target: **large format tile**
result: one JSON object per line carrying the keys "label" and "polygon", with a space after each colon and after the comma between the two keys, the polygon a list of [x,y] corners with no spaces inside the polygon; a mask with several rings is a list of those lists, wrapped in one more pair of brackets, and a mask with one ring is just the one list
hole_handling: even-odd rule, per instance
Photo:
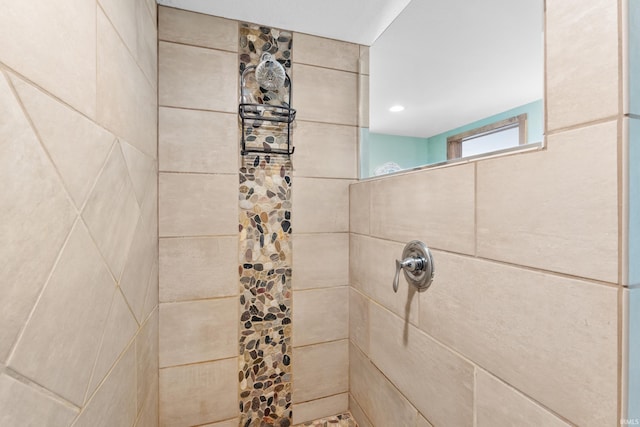
{"label": "large format tile", "polygon": [[48,427],[68,426],[73,420],[77,414],[77,410],[56,400],[42,393],[35,388],[4,374],[0,374],[0,425],[9,426]]}
{"label": "large format tile", "polygon": [[136,366],[135,347],[131,345],[84,408],[72,427],[127,427],[134,424],[136,417]]}
{"label": "large format tile", "polygon": [[238,221],[237,188],[237,175],[170,174],[161,173],[159,179],[159,232],[161,237],[174,236],[224,235],[237,235]]}
{"label": "large format tile", "polygon": [[415,426],[417,414],[417,410],[411,404],[401,393],[355,346],[350,345],[350,364],[349,368],[350,390],[353,396],[367,416],[375,426]]}
{"label": "large format tile", "polygon": [[427,170],[384,178],[371,183],[370,222],[372,235],[405,243],[412,240],[421,240],[431,248],[445,249],[452,251],[473,254],[475,246],[474,237],[474,190],[474,164],[466,164],[437,169]]}
{"label": "large format tile", "polygon": [[358,346],[363,352],[368,353],[369,351],[369,299],[354,288],[350,288],[349,299],[349,338],[351,342]]}
{"label": "large format tile", "polygon": [[296,178],[293,193],[293,228],[296,233],[340,232],[348,232],[349,226],[349,184],[353,181],[338,179]]}
{"label": "large format tile", "polygon": [[[46,154],[39,143],[11,90],[4,74],[0,73],[0,142],[0,181],[3,185],[0,195],[0,239],[3,243],[0,247],[0,275],[2,279],[3,296],[0,302],[0,362],[5,361],[32,309],[76,216],[74,207]],[[1,19],[6,16],[5,10]]]}
{"label": "large format tile", "polygon": [[84,226],[80,220],[76,225],[26,327],[8,364],[13,369],[55,392],[77,405],[81,406],[100,344],[101,336],[115,289],[115,284],[97,249]]}
{"label": "large format tile", "polygon": [[99,9],[97,20],[98,24],[97,87],[97,120],[119,137],[123,138],[151,157],[155,158],[157,154],[157,106],[156,89],[152,86],[119,36],[109,21]]}
{"label": "large format tile", "polygon": [[[350,234],[350,285],[378,303],[386,307],[399,316],[414,324],[418,324],[418,294],[413,286],[409,285],[404,278],[404,274],[400,273],[398,293],[393,291],[393,282],[395,271],[395,260],[401,258],[404,244],[352,234]],[[434,261],[437,269],[437,260]]]}
{"label": "large format tile", "polygon": [[12,81],[15,88],[42,141],[64,181],[65,185],[78,208],[82,206],[115,140],[114,136],[85,117],[45,94],[34,87],[17,78],[12,76]]}
{"label": "large format tile", "polygon": [[357,74],[346,72],[298,64],[294,64],[293,69],[296,87],[294,107],[298,110],[297,119],[302,120],[357,126],[358,117],[358,81]]}
{"label": "large format tile", "polygon": [[370,355],[372,361],[418,410],[436,425],[473,426],[473,396],[474,366],[467,362],[423,332],[403,321],[390,312],[376,304],[370,304],[370,330],[376,333],[370,340]]}
{"label": "large format tile", "polygon": [[189,45],[232,51],[237,51],[238,45],[238,25],[236,21],[198,13],[177,9],[165,7],[158,7],[158,18],[159,22],[158,35],[159,40],[174,42]]}
{"label": "large format tile", "polygon": [[[131,179],[132,184],[140,207],[147,202],[151,193],[153,193],[152,187],[157,185],[157,160],[142,152],[127,142],[120,140],[120,144]],[[144,218],[147,218],[151,215],[145,215]],[[154,212],[149,214],[156,214]]]}
{"label": "large format tile", "polygon": [[568,424],[517,391],[482,370],[478,370],[476,377],[476,395],[477,427],[509,426],[536,427],[542,426],[549,427],[568,427]]}
{"label": "large format tile", "polygon": [[359,75],[358,84],[359,82],[358,101],[358,124],[360,128],[369,128],[370,124],[370,80],[369,76],[365,75]]}
{"label": "large format tile", "polygon": [[295,346],[300,346],[348,338],[349,332],[349,290],[347,286],[310,290],[299,290],[294,293],[293,300],[294,307],[293,314],[293,342]]}
{"label": "large format tile", "polygon": [[346,412],[349,407],[348,393],[344,393],[294,405],[293,406],[293,425],[297,424],[320,419],[330,416]]}
{"label": "large format tile", "polygon": [[147,224],[142,221],[139,221],[128,256],[127,264],[125,266],[120,283],[121,290],[139,323],[142,323],[144,316],[144,303],[148,288],[149,278],[152,270],[158,258],[158,239],[156,235],[156,230],[151,230]]}
{"label": "large format tile", "polygon": [[45,0],[35,0],[26,2],[11,2],[3,4],[0,16],[0,40],[6,41],[0,45],[0,56],[2,62],[80,111],[91,117],[95,117],[96,96],[96,1],[72,0],[59,4]]}
{"label": "large format tile", "polygon": [[158,311],[154,310],[153,314],[142,326],[136,338],[135,344],[136,348],[137,382],[137,404],[139,411],[143,405],[150,406],[153,400],[157,401],[158,396],[159,376],[158,352],[159,350],[159,328]]}
{"label": "large format tile", "polygon": [[428,291],[421,295],[420,308],[420,326],[437,340],[449,346],[534,399],[579,425],[591,426],[612,425],[616,422],[616,398],[618,338],[617,327],[617,292],[616,288],[480,260],[439,252],[435,252],[438,276]]}
{"label": "large format tile", "polygon": [[612,116],[618,113],[618,94],[619,90],[618,65],[618,16],[618,2],[614,0],[597,0],[586,3],[578,0],[553,0],[546,3],[546,82],[547,130],[553,130]]}
{"label": "large format tile", "polygon": [[109,157],[87,202],[82,215],[90,231],[116,279],[120,278],[127,259],[127,255],[135,233],[136,227],[140,217],[140,211],[122,152],[118,143],[112,150]]}
{"label": "large format tile", "polygon": [[348,371],[349,355],[348,340],[343,340],[293,349],[293,376],[295,380],[293,386],[293,403],[304,402],[345,392],[349,389]]}
{"label": "large format tile", "polygon": [[238,386],[237,373],[237,357],[224,360],[200,364],[169,368],[160,370],[160,425],[167,427],[179,427],[197,425],[232,418],[238,412],[237,393]]}
{"label": "large format tile", "polygon": [[354,418],[358,424],[359,427],[373,427],[373,425],[364,412],[357,401],[354,399],[352,394],[350,392],[349,397],[349,409]]}
{"label": "large format tile", "polygon": [[160,239],[160,275],[159,279],[160,295],[160,301],[167,302],[196,299],[201,299],[235,295],[239,293],[237,273],[238,237],[208,237],[206,238],[166,238]]}
{"label": "large format tile", "polygon": [[223,299],[195,301],[172,303],[160,303],[160,318],[159,322],[160,338],[160,367],[166,367],[232,357],[238,354],[238,303],[236,298],[227,298]]}
{"label": "large format tile", "polygon": [[329,233],[325,234],[293,234],[293,288],[297,290],[301,289],[340,286],[346,286],[349,281],[349,235],[345,233]]}
{"label": "large format tile", "polygon": [[235,114],[161,107],[159,111],[159,163],[161,171],[219,173],[238,173],[238,120]]}
{"label": "large format tile", "polygon": [[548,149],[544,151],[479,162],[477,176],[477,248],[479,256],[549,270],[616,283],[618,279],[618,218],[617,123],[614,121],[548,136]]}
{"label": "large format tile", "polygon": [[357,178],[358,138],[357,133],[358,129],[354,126],[337,125],[302,121],[298,121],[294,133],[294,144],[296,148],[294,177],[348,178],[353,179]]}
{"label": "large format tile", "polygon": [[237,54],[233,53],[165,42],[159,42],[159,104],[163,106],[182,107],[196,109],[229,112],[236,112],[237,106]]}
{"label": "large format tile", "polygon": [[295,64],[303,64],[312,65],[346,71],[358,72],[359,46],[356,44],[300,33],[294,33],[295,48],[293,60]]}
{"label": "large format tile", "polygon": [[87,392],[87,396],[91,396],[113,366],[116,361],[126,348],[138,329],[138,325],[121,292],[116,292],[112,304],[103,334],[99,353],[94,367],[92,377]]}
{"label": "large format tile", "polygon": [[349,217],[350,221],[350,232],[362,234],[370,234],[370,195],[371,183],[357,183],[350,186],[350,213]]}

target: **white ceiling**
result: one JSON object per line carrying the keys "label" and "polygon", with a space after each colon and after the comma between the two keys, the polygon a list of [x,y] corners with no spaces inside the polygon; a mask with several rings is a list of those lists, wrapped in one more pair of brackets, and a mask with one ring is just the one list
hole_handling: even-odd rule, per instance
{"label": "white ceiling", "polygon": [[[158,0],[158,4],[244,21],[372,46],[370,73],[370,127],[372,132],[426,137],[457,127],[541,98],[543,90],[543,0],[323,0]],[[396,103],[405,106],[405,111],[393,114],[387,110]]]}
{"label": "white ceiling", "polygon": [[259,24],[366,45],[371,45],[411,0],[158,0],[158,4]]}

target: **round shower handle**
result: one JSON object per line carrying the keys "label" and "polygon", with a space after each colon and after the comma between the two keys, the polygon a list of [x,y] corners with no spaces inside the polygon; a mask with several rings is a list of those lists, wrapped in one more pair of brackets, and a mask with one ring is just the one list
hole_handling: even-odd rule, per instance
{"label": "round shower handle", "polygon": [[430,285],[433,279],[435,273],[433,259],[432,255],[428,247],[421,241],[415,240],[406,244],[402,254],[402,260],[395,260],[396,269],[393,284],[393,291],[397,292],[399,284],[399,279],[400,271],[403,270],[406,279],[408,283],[413,285],[420,291],[427,289]]}

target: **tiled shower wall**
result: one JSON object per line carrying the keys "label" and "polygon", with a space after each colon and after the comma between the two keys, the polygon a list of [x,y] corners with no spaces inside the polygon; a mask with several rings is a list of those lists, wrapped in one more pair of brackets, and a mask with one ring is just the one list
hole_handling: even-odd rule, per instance
{"label": "tiled shower wall", "polygon": [[[432,169],[359,183],[351,187],[350,408],[362,426],[488,426],[507,425],[530,426],[616,426],[623,397],[618,367],[621,306],[619,198],[623,116],[618,44],[621,28],[616,0],[582,1],[546,1],[546,150]],[[420,238],[433,249],[436,274],[432,287],[421,293],[411,292],[403,279],[398,295],[392,292],[393,260],[400,256],[405,242]]]}
{"label": "tiled shower wall", "polygon": [[2,187],[0,194],[0,262],[2,296],[0,306],[0,426],[157,426],[158,396],[157,357],[157,190],[156,6],[154,1],[77,0],[56,2],[40,1],[3,2],[0,18],[0,172]]}
{"label": "tiled shower wall", "polygon": [[[162,426],[212,424],[218,427],[237,426],[239,413],[238,343],[240,319],[238,262],[239,130],[237,114],[238,100],[238,22],[174,9],[159,7],[159,104],[160,226],[160,416]],[[293,139],[294,146],[292,187],[293,299],[292,355],[293,385],[293,423],[297,423],[344,411],[348,405],[348,244],[349,186],[357,176],[358,66],[360,46],[294,33],[292,77],[294,87],[293,106],[298,110]]]}

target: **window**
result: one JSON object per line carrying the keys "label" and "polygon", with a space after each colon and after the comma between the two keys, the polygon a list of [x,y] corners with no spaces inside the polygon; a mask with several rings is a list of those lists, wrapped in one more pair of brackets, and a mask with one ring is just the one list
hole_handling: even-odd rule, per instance
{"label": "window", "polygon": [[522,114],[517,116],[506,119],[487,125],[451,136],[447,138],[447,160],[472,156],[527,144],[527,114]]}

